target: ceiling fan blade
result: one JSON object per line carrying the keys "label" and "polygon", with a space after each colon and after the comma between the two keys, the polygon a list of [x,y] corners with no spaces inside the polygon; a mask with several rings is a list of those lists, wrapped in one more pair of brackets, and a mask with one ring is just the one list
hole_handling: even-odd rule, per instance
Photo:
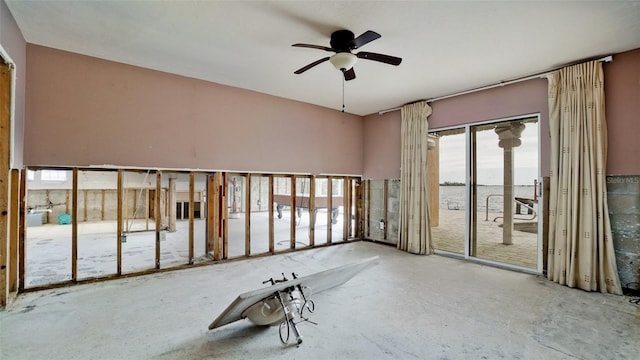
{"label": "ceiling fan blade", "polygon": [[335,50],[329,47],[317,45],[307,44],[298,43],[291,45],[294,47],[301,47],[318,49],[333,52],[335,52]]}
{"label": "ceiling fan blade", "polygon": [[360,52],[355,55],[359,58],[376,61],[381,62],[392,65],[398,65],[402,62],[402,58],[392,56],[383,54],[367,52]]}
{"label": "ceiling fan blade", "polygon": [[352,68],[348,70],[343,72],[344,73],[344,77],[346,81],[352,80],[356,78],[356,76],[353,66]]}
{"label": "ceiling fan blade", "polygon": [[307,65],[295,71],[294,74],[300,74],[319,64],[329,60],[329,57],[325,57]]}
{"label": "ceiling fan blade", "polygon": [[356,38],[351,42],[350,47],[352,49],[357,49],[367,44],[368,43],[381,37],[381,35],[373,31],[369,30],[368,30]]}

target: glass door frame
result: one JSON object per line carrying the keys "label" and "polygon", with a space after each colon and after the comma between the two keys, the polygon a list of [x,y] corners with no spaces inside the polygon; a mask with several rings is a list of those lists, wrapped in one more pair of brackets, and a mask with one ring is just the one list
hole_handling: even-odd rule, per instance
{"label": "glass door frame", "polygon": [[[534,274],[542,274],[543,270],[543,243],[542,234],[544,222],[548,220],[544,218],[544,203],[542,187],[541,164],[542,155],[541,146],[541,118],[540,113],[532,113],[517,116],[494,119],[478,122],[444,127],[429,129],[429,133],[455,129],[464,129],[465,139],[465,204],[464,208],[465,214],[465,223],[464,254],[460,254],[438,249],[434,250],[436,254],[459,258],[496,267]],[[473,248],[472,243],[478,236],[472,236],[472,230],[474,232],[473,221],[477,221],[477,212],[475,211],[477,200],[472,198],[472,185],[475,181],[475,175],[473,171],[475,168],[473,161],[475,156],[474,145],[474,135],[471,128],[475,126],[527,119],[537,118],[538,136],[538,144],[537,148],[538,156],[537,193],[539,204],[538,211],[540,220],[537,225],[537,236],[536,269],[485,259],[478,258],[472,252]]]}

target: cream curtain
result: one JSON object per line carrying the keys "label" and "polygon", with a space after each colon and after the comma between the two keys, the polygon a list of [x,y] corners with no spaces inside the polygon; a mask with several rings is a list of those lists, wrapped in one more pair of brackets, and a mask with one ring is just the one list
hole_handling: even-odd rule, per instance
{"label": "cream curtain", "polygon": [[399,214],[398,249],[417,254],[433,254],[433,247],[431,240],[431,232],[428,202],[427,165],[428,137],[428,122],[427,118],[431,113],[431,107],[425,102],[421,102],[403,106],[401,113],[402,120],[401,127],[401,166]]}
{"label": "cream curtain", "polygon": [[605,177],[607,144],[602,65],[598,60],[561,69],[549,75],[548,96],[551,143],[551,171],[548,275],[548,279],[561,284],[586,290],[622,294],[614,253],[607,202]]}

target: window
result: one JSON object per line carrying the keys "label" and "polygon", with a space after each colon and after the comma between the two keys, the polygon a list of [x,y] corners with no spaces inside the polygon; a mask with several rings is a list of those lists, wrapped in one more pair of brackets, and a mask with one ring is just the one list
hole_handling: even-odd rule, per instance
{"label": "window", "polygon": [[67,172],[63,170],[41,170],[41,180],[44,181],[66,181],[67,179]]}
{"label": "window", "polygon": [[30,181],[34,181],[35,179],[35,171],[31,170],[27,170],[27,180]]}

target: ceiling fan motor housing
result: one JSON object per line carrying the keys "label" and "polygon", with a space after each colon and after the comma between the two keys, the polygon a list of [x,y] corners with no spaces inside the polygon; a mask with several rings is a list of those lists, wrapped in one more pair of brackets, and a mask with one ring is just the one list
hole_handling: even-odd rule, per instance
{"label": "ceiling fan motor housing", "polygon": [[354,33],[348,30],[339,30],[332,33],[330,43],[331,47],[337,51],[335,52],[350,52],[352,48],[351,47],[355,38]]}

